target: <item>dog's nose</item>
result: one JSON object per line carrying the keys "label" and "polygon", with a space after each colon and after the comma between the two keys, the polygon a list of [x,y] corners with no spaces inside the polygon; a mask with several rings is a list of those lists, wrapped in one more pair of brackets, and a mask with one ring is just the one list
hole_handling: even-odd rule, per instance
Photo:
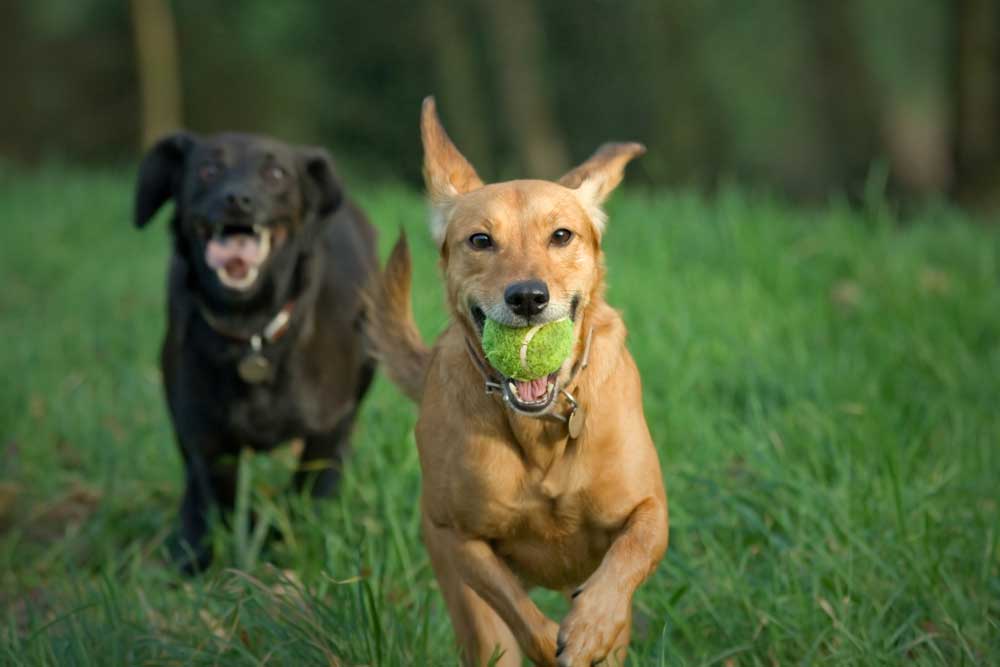
{"label": "dog's nose", "polygon": [[549,292],[546,284],[540,280],[532,279],[511,284],[505,290],[504,294],[505,302],[514,313],[520,316],[528,317],[538,314],[547,306],[549,299]]}
{"label": "dog's nose", "polygon": [[253,206],[253,201],[251,196],[244,191],[230,190],[224,196],[224,202],[226,207],[229,212],[241,214],[248,214],[252,212]]}

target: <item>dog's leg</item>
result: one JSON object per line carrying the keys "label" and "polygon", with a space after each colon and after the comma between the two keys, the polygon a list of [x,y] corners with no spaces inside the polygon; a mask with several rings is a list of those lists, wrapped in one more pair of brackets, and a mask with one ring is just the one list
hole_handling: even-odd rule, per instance
{"label": "dog's leg", "polygon": [[211,550],[206,538],[208,527],[208,516],[212,502],[207,487],[199,481],[189,467],[185,472],[185,488],[180,510],[180,532],[176,544],[171,547],[171,557],[184,573],[190,575],[206,569],[211,562],[212,556]]}
{"label": "dog's leg", "polygon": [[605,659],[611,665],[622,664],[630,635],[632,597],[639,584],[655,569],[667,547],[667,513],[665,501],[661,498],[649,498],[637,506],[606,554],[601,564],[588,580],[574,592],[572,608],[561,624],[558,636],[558,667],[586,667]]}
{"label": "dog's leg", "polygon": [[499,656],[495,667],[521,667],[521,650],[512,632],[492,608],[458,577],[449,561],[439,564],[439,559],[432,557],[432,563],[450,615],[463,659],[463,664],[469,667],[485,667],[493,656]]}
{"label": "dog's leg", "polygon": [[559,627],[538,609],[515,576],[485,541],[463,538],[450,529],[436,526],[425,518],[423,524],[424,538],[464,656],[465,664],[470,667],[485,667],[498,647],[505,654],[496,665],[518,667],[521,663],[521,648],[536,665],[550,667],[555,665],[556,635]]}
{"label": "dog's leg", "polygon": [[450,555],[439,543],[427,537],[426,542],[438,583],[444,597],[463,658],[463,664],[469,667],[482,667],[488,664],[495,651],[502,654],[495,667],[521,667],[521,652],[517,642],[510,629],[490,606],[458,576]]}
{"label": "dog's leg", "polygon": [[308,489],[313,498],[327,497],[332,494],[336,488],[341,475],[343,457],[349,447],[350,434],[357,410],[353,409],[339,421],[334,429],[327,433],[307,436],[298,466],[293,478],[294,489],[299,492]]}
{"label": "dog's leg", "polygon": [[361,401],[369,389],[374,377],[376,365],[373,360],[367,360],[360,368],[354,403],[338,421],[331,432],[305,437],[305,444],[298,467],[293,479],[294,488],[298,491],[309,489],[313,497],[327,497],[335,491],[340,478],[343,460],[350,447],[350,437]]}
{"label": "dog's leg", "polygon": [[183,446],[185,469],[185,489],[180,511],[180,529],[179,542],[173,550],[173,559],[186,574],[193,574],[207,568],[213,558],[207,539],[210,512],[216,507],[225,512],[232,510],[235,498],[237,467],[223,458],[208,460],[201,454]]}

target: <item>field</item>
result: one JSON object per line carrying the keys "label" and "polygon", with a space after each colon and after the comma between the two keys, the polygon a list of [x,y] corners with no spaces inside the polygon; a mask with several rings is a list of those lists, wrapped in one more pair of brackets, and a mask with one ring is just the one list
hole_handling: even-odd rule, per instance
{"label": "field", "polygon": [[[767,196],[727,189],[709,201],[692,194],[632,191],[611,201],[607,243],[611,303],[623,310],[644,384],[647,419],[660,452],[671,505],[671,545],[664,563],[639,592],[632,665],[996,665],[1000,659],[1000,232],[933,205],[901,222],[877,194],[854,209],[836,199],[820,209],[793,208]],[[412,432],[415,410],[381,377],[365,406],[340,496],[316,507],[280,493],[292,452],[240,458],[245,474],[234,528],[214,531],[218,557],[210,574],[182,579],[163,560],[179,497],[181,471],[154,365],[164,324],[164,278],[168,244],[165,216],[141,234],[130,226],[131,173],[54,170],[7,178],[0,196],[0,652],[3,665],[456,665],[451,630],[419,537],[417,507],[420,479]],[[407,229],[415,253],[416,311],[426,336],[445,324],[434,250],[424,229],[424,205],[416,191],[387,187],[355,192],[380,229],[383,258],[400,227]],[[246,526],[251,509],[283,538],[272,543]],[[559,597],[539,593],[541,605],[557,617],[566,610]]]}

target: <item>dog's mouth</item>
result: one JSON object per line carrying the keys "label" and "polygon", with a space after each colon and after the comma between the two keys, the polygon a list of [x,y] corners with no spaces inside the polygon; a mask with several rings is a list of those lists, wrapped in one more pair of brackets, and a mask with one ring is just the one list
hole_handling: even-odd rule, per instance
{"label": "dog's mouth", "polygon": [[[520,380],[506,376],[494,368],[492,369],[501,379],[500,384],[504,401],[516,412],[531,416],[537,416],[543,414],[551,408],[559,392],[558,371],[534,380]],[[470,312],[472,319],[475,324],[481,340],[486,319],[485,313],[478,305],[471,305]]]}
{"label": "dog's mouth", "polygon": [[516,411],[531,415],[538,415],[544,413],[552,406],[559,391],[557,371],[536,380],[525,381],[504,377],[502,383],[504,401]]}
{"label": "dog's mouth", "polygon": [[233,290],[243,291],[252,287],[259,277],[261,267],[267,259],[271,251],[272,231],[269,227],[262,225],[236,224],[227,224],[215,227],[213,233],[206,234],[205,261],[208,267],[213,270],[223,286]]}
{"label": "dog's mouth", "polygon": [[485,312],[477,305],[473,305],[470,309],[470,313],[478,331],[480,338],[482,337],[484,326],[485,326],[486,318]]}

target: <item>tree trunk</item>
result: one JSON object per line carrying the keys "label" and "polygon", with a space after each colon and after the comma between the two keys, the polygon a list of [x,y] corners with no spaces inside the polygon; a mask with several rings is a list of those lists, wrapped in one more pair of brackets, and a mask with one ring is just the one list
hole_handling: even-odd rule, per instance
{"label": "tree trunk", "polygon": [[444,112],[452,136],[463,152],[481,175],[491,174],[492,165],[491,118],[484,100],[483,79],[477,72],[478,55],[471,38],[471,26],[461,13],[463,6],[447,0],[428,0],[426,7],[426,17],[429,40],[437,72],[437,104]]}
{"label": "tree trunk", "polygon": [[805,13],[806,35],[813,45],[812,81],[820,127],[825,131],[825,145],[832,174],[850,189],[862,185],[872,161],[879,152],[879,140],[880,100],[877,86],[860,53],[860,44],[851,13],[851,3],[844,0],[818,0],[801,5]]}
{"label": "tree trunk", "polygon": [[723,169],[722,161],[727,140],[725,128],[718,118],[719,105],[708,88],[708,80],[697,54],[697,43],[699,39],[698,6],[688,0],[658,0],[654,2],[630,2],[623,8],[637,80],[644,82],[641,101],[646,117],[642,131],[651,146],[659,147],[662,154],[643,157],[644,170],[659,182],[713,187],[715,179]]}
{"label": "tree trunk", "polygon": [[502,108],[514,145],[529,177],[556,178],[568,167],[568,155],[564,139],[554,123],[552,108],[548,93],[549,87],[544,78],[543,46],[545,37],[535,0],[481,0],[481,4],[492,44],[494,61],[498,68]]}
{"label": "tree trunk", "polygon": [[136,54],[136,62],[140,91],[142,122],[142,146],[147,147],[168,132],[178,129],[182,124],[182,100],[175,24],[168,0],[131,0],[131,11]]}
{"label": "tree trunk", "polygon": [[955,155],[955,177],[953,193],[962,202],[972,204],[984,203],[998,186],[997,179],[1000,175],[1000,72],[1000,45],[997,40],[1000,29],[1000,10],[994,0],[954,0],[952,34],[953,132],[953,148]]}
{"label": "tree trunk", "polygon": [[[4,107],[2,115],[4,130],[0,135],[0,157],[28,160],[40,142],[37,136],[39,123],[33,121],[39,115],[32,112],[32,84],[36,82],[36,60],[25,46],[25,39],[0,39],[0,80],[4,80]],[[23,18],[24,8],[20,3],[0,2],[0,23],[15,36],[26,34],[28,28]]]}

